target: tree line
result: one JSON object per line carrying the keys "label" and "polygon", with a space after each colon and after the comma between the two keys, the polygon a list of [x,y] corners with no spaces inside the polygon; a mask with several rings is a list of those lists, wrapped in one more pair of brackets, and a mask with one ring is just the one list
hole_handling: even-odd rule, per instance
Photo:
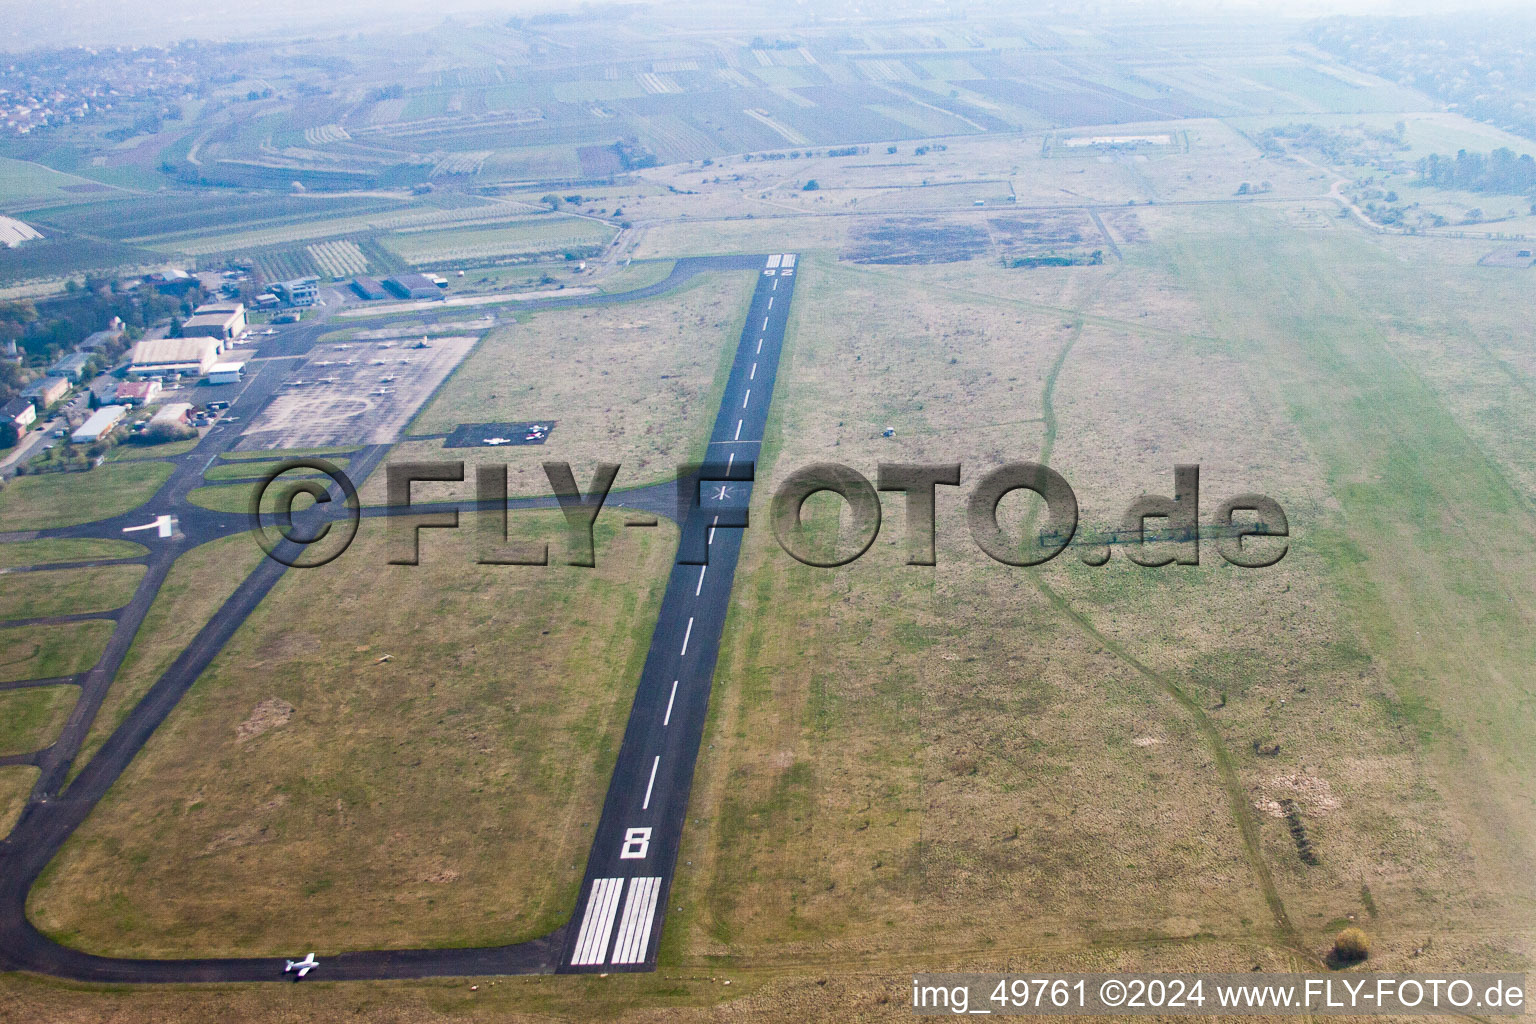
{"label": "tree line", "polygon": [[1467,191],[1509,194],[1536,194],[1536,161],[1529,155],[1518,155],[1507,147],[1502,147],[1489,154],[1460,150],[1454,158],[1435,154],[1422,158],[1417,165],[1420,182],[1437,187]]}
{"label": "tree line", "polygon": [[14,397],[39,370],[76,348],[88,335],[108,327],[114,317],[121,319],[130,340],[141,336],[143,329],[172,315],[188,316],[205,295],[197,286],[178,296],[161,294],[151,287],[128,290],[116,279],[89,277],[82,283],[70,280],[64,295],[44,300],[29,299],[0,302],[0,351],[14,340],[19,359],[14,361],[0,359],[0,404]]}

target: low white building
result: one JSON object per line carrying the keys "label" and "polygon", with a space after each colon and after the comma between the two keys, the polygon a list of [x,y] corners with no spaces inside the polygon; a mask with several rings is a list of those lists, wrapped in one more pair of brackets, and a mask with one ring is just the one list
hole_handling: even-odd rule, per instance
{"label": "low white building", "polygon": [[162,375],[172,373],[203,374],[216,362],[222,346],[220,341],[212,338],[183,337],[139,341],[135,346],[131,359],[130,372],[140,375]]}
{"label": "low white building", "polygon": [[179,426],[187,423],[192,407],[191,403],[182,402],[166,403],[158,409],[150,419],[150,426],[166,424]]}
{"label": "low white building", "polygon": [[207,383],[211,385],[217,385],[239,383],[243,375],[244,362],[223,362],[215,364],[208,370]]}
{"label": "low white building", "polygon": [[76,443],[93,443],[109,433],[127,413],[127,407],[118,405],[107,405],[99,408],[78,428],[71,434],[71,440]]}

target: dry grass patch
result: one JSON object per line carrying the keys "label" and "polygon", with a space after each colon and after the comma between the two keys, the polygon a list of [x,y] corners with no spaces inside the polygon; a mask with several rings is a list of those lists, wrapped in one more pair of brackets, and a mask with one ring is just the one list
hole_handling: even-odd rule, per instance
{"label": "dry grass patch", "polygon": [[[275,954],[303,947],[323,950],[510,942],[546,933],[570,913],[634,685],[649,641],[676,538],[671,529],[627,531],[609,514],[599,521],[597,569],[476,566],[473,523],[451,535],[425,534],[420,566],[387,566],[382,524],[367,519],[353,548],[329,566],[284,576],[49,869],[31,901],[33,920],[63,940],[92,950],[136,955]],[[560,538],[559,513],[513,515],[514,536]]]}
{"label": "dry grass patch", "polygon": [[104,519],[127,512],[148,500],[171,473],[172,465],[159,462],[125,462],[106,464],[88,472],[54,473],[13,478],[0,491],[0,532],[56,528]]}
{"label": "dry grass patch", "polygon": [[[584,487],[594,464],[608,460],[624,466],[616,485],[622,488],[669,475],[693,453],[708,431],[756,280],[754,273],[703,274],[678,292],[650,300],[584,309],[542,312],[488,335],[414,422],[409,433],[445,433],[460,423],[545,420],[557,423],[546,444],[485,449],[444,449],[439,442],[406,442],[393,448],[390,461],[488,461],[509,466],[509,494],[545,494],[551,490],[540,464],[547,460],[570,461]],[[416,485],[412,495],[421,499],[474,493],[474,469],[469,468],[463,485]],[[362,487],[363,500],[374,504],[385,501],[385,474],[381,469]]]}
{"label": "dry grass patch", "polygon": [[72,675],[90,669],[100,657],[113,628],[111,621],[98,620],[58,625],[38,625],[22,626],[0,630],[0,682],[49,678]]}
{"label": "dry grass patch", "polygon": [[118,565],[89,568],[63,569],[14,575],[6,581],[5,589],[0,592],[0,619],[27,619],[104,611],[120,607],[130,600],[145,571],[144,565]]}
{"label": "dry grass patch", "polygon": [[27,765],[0,766],[0,837],[8,834],[24,810],[28,797],[40,774],[37,768]]}
{"label": "dry grass patch", "polygon": [[150,688],[265,555],[248,533],[203,544],[180,556],[161,585],[133,643],[123,661],[75,759],[71,773],[77,773]]}
{"label": "dry grass patch", "polygon": [[[1530,545],[1531,505],[1514,483],[1534,470],[1527,447],[1495,443],[1485,410],[1522,407],[1530,379],[1512,359],[1498,365],[1524,321],[1520,302],[1499,303],[1471,284],[1470,272],[1414,257],[1416,242],[1367,236],[1356,230],[1316,233],[1291,230],[1278,213],[1257,209],[1189,219],[1161,242],[1163,261],[1181,275],[1236,364],[1253,413],[1215,417],[1231,425],[1218,450],[1231,465],[1281,414],[1292,426],[1274,435],[1263,464],[1284,466],[1285,452],[1303,452],[1312,473],[1284,470],[1278,483],[1257,482],[1295,510],[1293,554],[1248,591],[1245,609],[1218,584],[1165,609],[1168,622],[1205,623],[1206,640],[1177,646],[1170,660],[1194,678],[1230,681],[1233,700],[1215,716],[1234,750],[1260,736],[1281,746],[1278,758],[1254,760],[1243,776],[1257,797],[1274,777],[1302,772],[1328,783],[1339,806],[1324,815],[1295,802],[1321,868],[1298,870],[1294,837],[1279,823],[1264,826],[1266,847],[1292,915],[1320,947],[1330,920],[1361,908],[1363,879],[1383,920],[1397,927],[1451,932],[1516,920],[1534,897],[1529,872],[1531,729],[1529,630],[1536,613]],[[1146,650],[1153,637],[1122,625],[1148,605],[1127,594],[1098,615],[1133,650]]]}
{"label": "dry grass patch", "polygon": [[53,743],[80,693],[76,686],[53,686],[18,690],[0,693],[0,756],[32,753]]}
{"label": "dry grass patch", "polygon": [[141,545],[126,541],[91,539],[49,539],[0,543],[0,569],[59,563],[141,557],[147,554],[147,549]]}
{"label": "dry grass patch", "polygon": [[[1168,697],[1059,613],[1022,572],[990,562],[972,545],[955,491],[940,489],[939,567],[903,566],[901,503],[890,500],[880,545],[848,569],[816,570],[792,562],[765,532],[750,533],[720,672],[710,744],[701,756],[698,827],[688,835],[680,886],[686,910],[673,947],[679,956],[724,956],[741,965],[856,961],[909,964],[958,951],[1180,935],[1238,935],[1267,929],[1267,915],[1206,745]],[[1075,326],[1028,316],[1008,302],[954,298],[942,289],[892,289],[882,276],[815,263],[802,273],[776,415],[783,423],[772,476],[823,458],[847,463],[873,476],[876,461],[962,461],[969,486],[986,467],[1039,454],[1044,440],[1042,389]],[[1153,730],[1165,741],[1153,747],[1134,742]],[[886,422],[898,426],[894,439],[878,436]]]}

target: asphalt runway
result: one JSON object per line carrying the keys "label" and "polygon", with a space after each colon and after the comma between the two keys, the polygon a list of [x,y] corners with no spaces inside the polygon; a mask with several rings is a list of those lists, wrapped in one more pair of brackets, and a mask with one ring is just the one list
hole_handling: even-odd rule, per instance
{"label": "asphalt runway", "polygon": [[[653,970],[686,815],[696,757],[703,734],[711,685],[742,540],[742,530],[713,525],[748,507],[751,484],[706,478],[699,481],[700,502],[682,521],[682,546],[692,537],[703,539],[706,564],[674,564],[591,851],[575,917],[567,930],[560,971]],[[795,280],[792,270],[779,270],[780,256],[759,280],[711,436],[707,463],[721,463],[731,470],[756,463],[759,456]]]}
{"label": "asphalt runway", "polygon": [[[364,951],[322,957],[315,978],[361,979],[654,969],[725,617],[741,541],[740,529],[716,528],[750,500],[750,484],[704,480],[698,506],[682,514],[684,546],[692,540],[708,563],[674,565],[599,823],[574,919],[543,938],[503,947]],[[41,776],[15,828],[0,844],[0,967],[83,981],[143,983],[285,980],[282,958],[137,959],[101,957],[63,946],[37,930],[25,916],[26,898],[36,879],[287,568],[266,558],[205,625],[66,789],[63,784],[114,677],[175,558],[193,547],[250,529],[245,515],[206,510],[185,500],[209,464],[238,444],[245,426],[266,408],[286,377],[330,326],[323,317],[282,333],[257,349],[255,366],[227,413],[189,454],[171,459],[173,474],[148,502],[129,513],[80,526],[0,535],[3,540],[62,537],[131,538],[150,547],[145,574],[129,603],[111,613],[118,623],[98,664],[78,676],[4,684],[0,690],[63,682],[81,685],[81,696],[55,743],[18,761],[40,767]],[[633,301],[665,292],[703,271],[754,268],[762,271],[711,436],[708,459],[735,473],[758,458],[794,283],[793,256],[681,258],[664,281],[627,293],[544,299],[516,305],[531,310]],[[608,504],[676,517],[680,515],[674,486],[653,486],[609,495]],[[348,472],[359,484],[383,461],[389,446],[372,444],[350,455]],[[418,325],[434,319],[419,312],[378,321]],[[508,501],[508,508],[551,507],[553,498]],[[317,519],[339,502],[306,513]],[[389,515],[392,509],[371,508],[364,515]],[[296,555],[299,550],[286,542],[279,554]],[[443,506],[413,505],[412,514]]]}

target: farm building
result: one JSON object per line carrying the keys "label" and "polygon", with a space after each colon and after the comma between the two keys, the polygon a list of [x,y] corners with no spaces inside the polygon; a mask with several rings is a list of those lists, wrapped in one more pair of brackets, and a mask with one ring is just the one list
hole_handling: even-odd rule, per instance
{"label": "farm building", "polygon": [[131,406],[152,403],[159,395],[161,391],[161,384],[157,381],[151,381],[126,382],[118,384],[113,397],[118,404]]}
{"label": "farm building", "polygon": [[386,278],[382,284],[401,299],[426,299],[435,298],[441,295],[440,286],[424,275],[416,273],[408,273]]}
{"label": "farm building", "polygon": [[170,338],[140,341],[134,346],[129,371],[138,374],[195,373],[201,374],[214,364],[221,349],[220,341],[209,338]]}
{"label": "farm building", "polygon": [[62,357],[47,369],[50,375],[61,377],[73,382],[79,382],[83,375],[84,367],[90,358],[90,354],[85,352],[77,352]]}
{"label": "farm building", "polygon": [[206,380],[209,385],[216,385],[238,383],[242,379],[244,362],[223,362],[214,364],[209,370]]}
{"label": "farm building", "polygon": [[239,302],[231,304],[209,304],[198,307],[183,326],[183,334],[187,337],[208,337],[226,341],[234,341],[246,331],[245,306]]}
{"label": "farm building", "polygon": [[152,274],[145,278],[145,282],[163,294],[182,294],[199,285],[198,280],[179,268],[170,268],[163,271]]}
{"label": "farm building", "polygon": [[71,434],[71,440],[76,443],[92,443],[100,439],[111,431],[126,414],[127,407],[119,405],[108,405],[98,409],[78,428]]}
{"label": "farm building", "polygon": [[313,305],[318,297],[318,278],[310,277],[272,284],[269,289],[285,303],[291,306],[305,307]]}
{"label": "farm building", "polygon": [[78,346],[80,351],[94,351],[115,343],[121,339],[124,333],[123,323],[120,319],[114,318],[112,325],[106,330],[94,332],[86,337]]}
{"label": "farm building", "polygon": [[352,287],[363,300],[375,300],[387,298],[388,294],[378,280],[371,277],[359,276],[352,282]]}
{"label": "farm building", "polygon": [[178,402],[165,404],[151,417],[150,422],[152,426],[156,425],[167,424],[175,426],[186,425],[188,421],[192,407],[191,403]]}
{"label": "farm building", "polygon": [[70,381],[64,377],[48,376],[37,381],[22,391],[22,397],[30,399],[40,412],[62,399],[70,390]]}

